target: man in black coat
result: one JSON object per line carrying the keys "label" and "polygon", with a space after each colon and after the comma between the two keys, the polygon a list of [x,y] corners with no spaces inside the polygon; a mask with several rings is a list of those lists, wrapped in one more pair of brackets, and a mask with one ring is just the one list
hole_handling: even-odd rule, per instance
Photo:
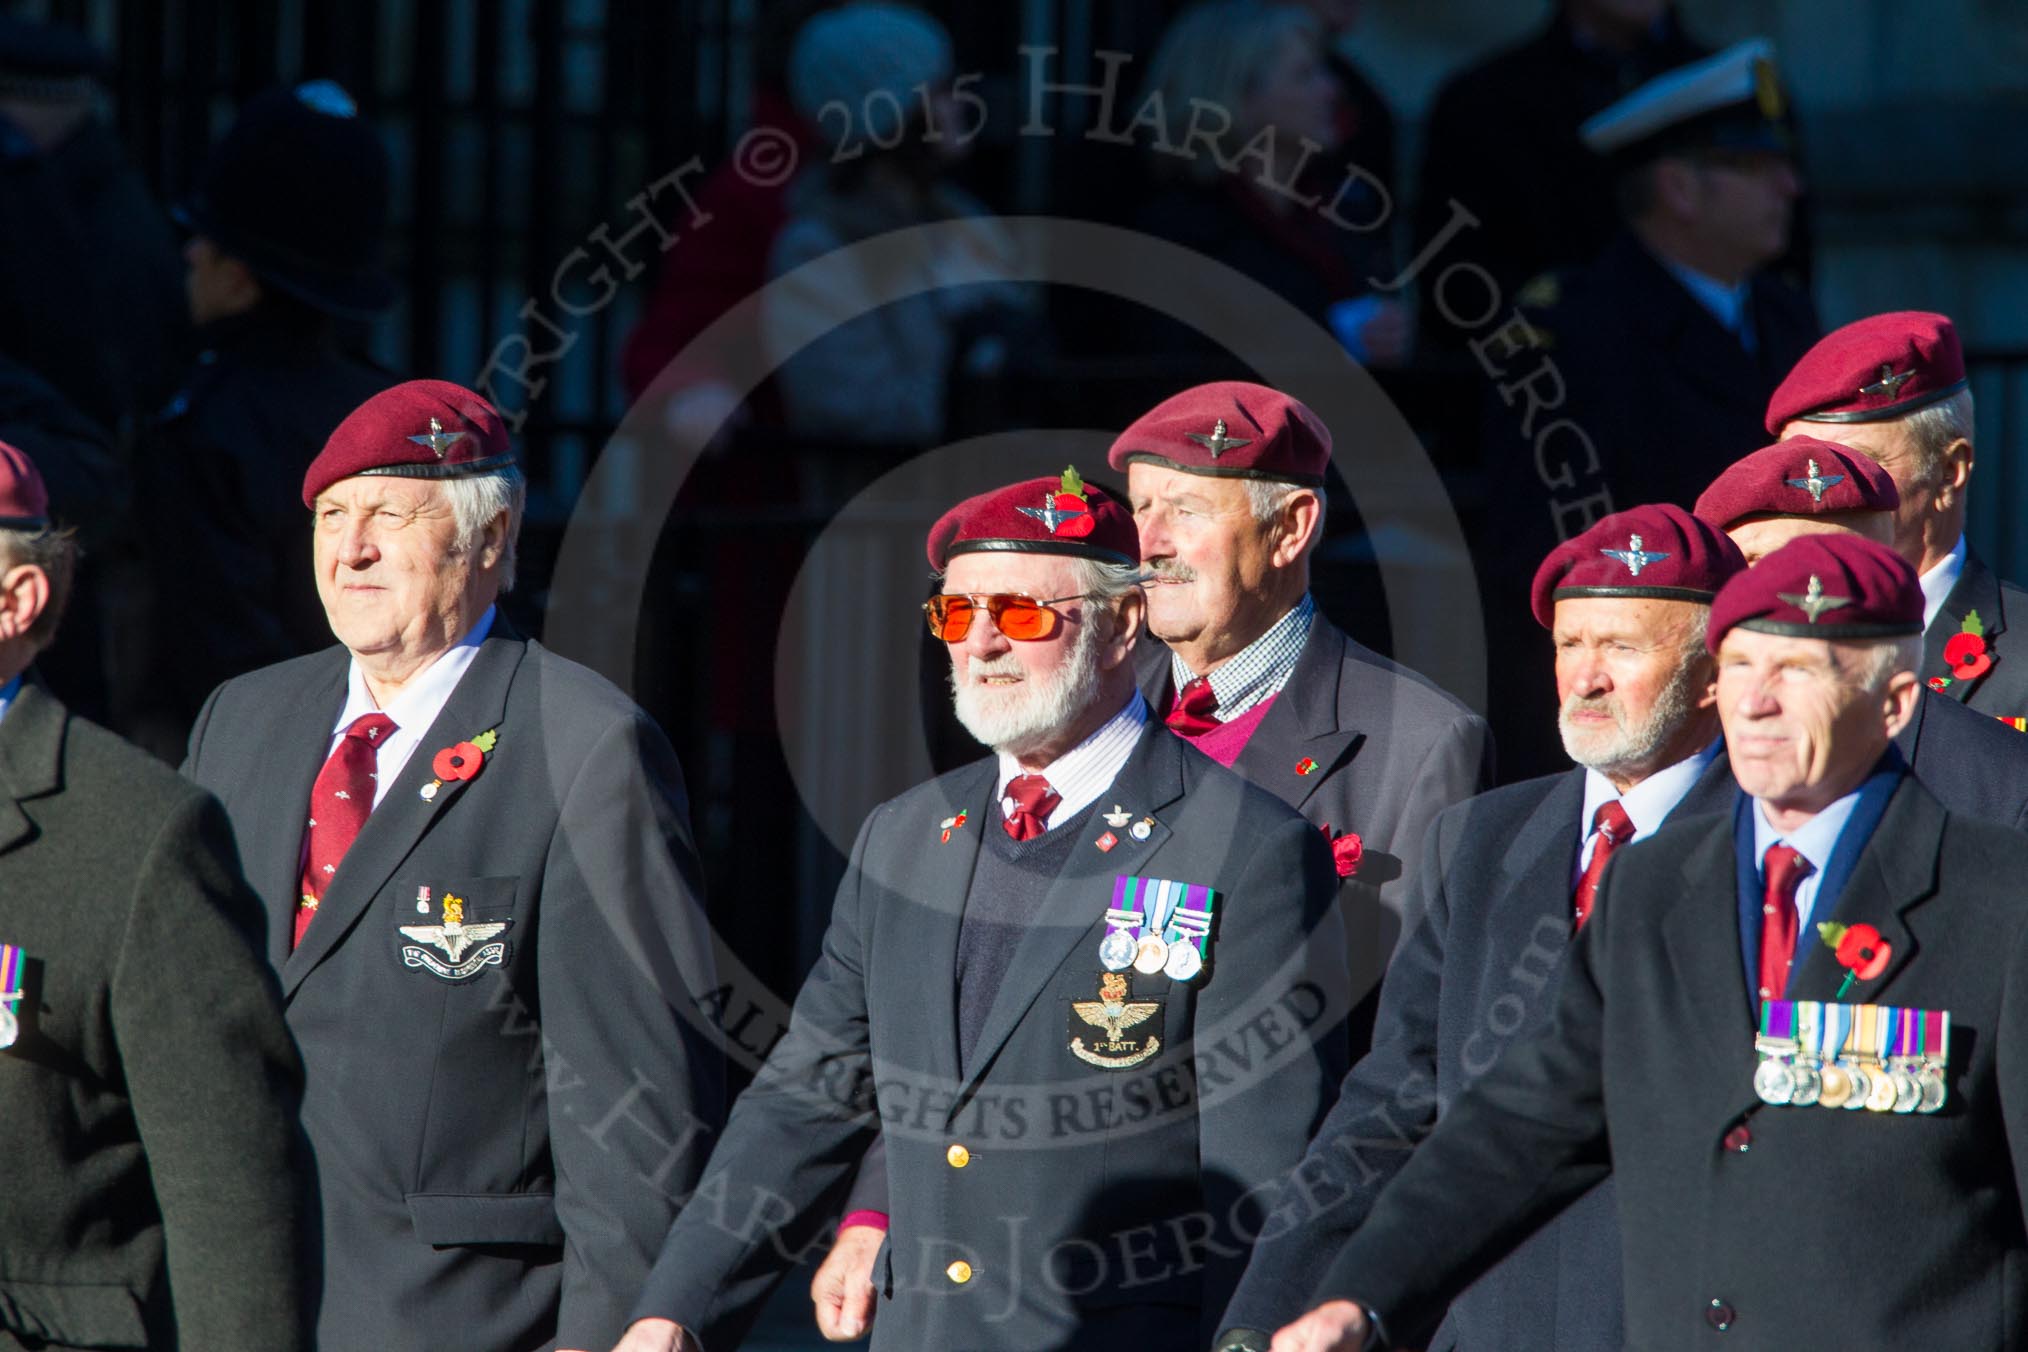
{"label": "man in black coat", "polygon": [[1014,484],[957,505],[931,528],[927,555],[945,590],[927,604],[932,630],[949,646],[957,711],[967,730],[998,753],[911,790],[874,810],[856,840],[819,961],[798,996],[792,1025],[736,1108],[695,1201],[680,1215],[639,1304],[625,1352],[669,1352],[687,1328],[712,1349],[732,1349],[766,1290],[830,1220],[877,1128],[887,1144],[888,1239],[875,1266],[875,1349],[1059,1350],[1190,1347],[1206,1341],[1243,1265],[1257,1189],[1296,1163],[1344,1066],[1345,958],[1329,851],[1318,831],[1283,804],[1172,737],[1135,690],[1131,657],[1142,620],[1134,523],[1117,500],[1069,475]]}
{"label": "man in black coat", "polygon": [[[1788,130],[1766,43],[1746,43],[1650,82],[1585,125],[1585,140],[1617,176],[1625,228],[1594,262],[1552,275],[1520,293],[1521,317],[1480,339],[1479,360],[1494,385],[1487,399],[1488,480],[1501,529],[1481,558],[1493,652],[1525,643],[1525,582],[1548,549],[1623,504],[1669,502],[1686,507],[1722,468],[1760,443],[1766,398],[1819,333],[1811,299],[1767,270],[1789,241],[1797,185]],[[1526,672],[1491,709],[1507,770],[1538,774],[1561,760],[1550,730],[1534,714],[1548,699],[1539,673]]]}
{"label": "man in black coat", "polygon": [[1965,540],[1969,484],[1975,465],[1973,400],[1955,327],[1946,315],[1924,312],[1894,312],[1867,317],[1832,332],[1808,352],[1772,396],[1766,414],[1767,430],[1778,437],[1808,435],[1839,443],[1876,460],[1894,481],[1900,500],[1895,513],[1893,546],[1918,572],[1925,599],[1924,683],[1972,709],[2001,718],[2028,717],[2028,628],[2008,639],[2008,612],[2028,617],[2028,594],[1996,575]]}
{"label": "man in black coat", "polygon": [[1949,814],[1906,770],[1890,741],[1916,702],[1922,599],[1913,569],[1886,547],[1848,536],[1815,536],[1794,542],[1726,585],[1711,613],[1720,714],[1739,795],[1733,812],[1676,822],[1615,861],[1559,991],[1553,1017],[1467,1092],[1388,1188],[1317,1290],[1318,1308],[1276,1335],[1274,1352],[1355,1352],[1369,1345],[1418,1346],[1452,1294],[1584,1190],[1611,1174],[1620,1193],[1629,1346],[1652,1349],[1725,1346],[2009,1348],[2028,1340],[2019,1276],[2028,1260],[2028,1120],[2014,1108],[2028,1078],[2019,1049],[2028,1032],[2028,911],[2000,880],[2028,870],[2028,843],[2016,832]]}
{"label": "man in black coat", "polygon": [[74,572],[74,537],[51,524],[47,494],[32,465],[15,449],[0,443],[0,1152],[8,1182],[0,1213],[0,1349],[170,1347],[279,1352],[308,1348],[314,1206],[298,1120],[303,1068],[284,1024],[273,980],[259,959],[265,918],[240,873],[229,828],[217,803],[144,754],[72,714],[25,670],[54,637]]}
{"label": "man in black coat", "polygon": [[[1886,466],[1855,450],[1805,435],[1793,436],[1740,459],[1721,474],[1697,499],[1696,514],[1730,536],[1752,566],[1792,540],[1808,535],[1855,536],[1893,547],[1899,504],[1898,489]],[[1920,693],[1913,715],[1894,739],[1910,768],[1950,811],[2028,829],[2028,741],[2019,732],[1954,700],[1931,679]]]}
{"label": "man in black coat", "polygon": [[[1284,801],[1332,839],[1355,999],[1353,1050],[1362,1050],[1371,1025],[1373,989],[1396,942],[1410,871],[1436,814],[1491,784],[1493,751],[1483,720],[1426,678],[1358,644],[1319,612],[1309,592],[1309,559],[1323,531],[1323,482],[1333,446],[1329,432],[1303,403],[1264,386],[1236,381],[1197,386],[1163,401],[1124,430],[1111,449],[1110,467],[1126,476],[1148,583],[1149,640],[1135,648],[1136,681],[1148,705],[1193,746]],[[868,1299],[856,1278],[871,1262],[885,1190],[883,1157],[875,1150],[852,1191],[838,1248],[813,1283],[821,1327],[831,1332],[827,1308]]]}
{"label": "man in black coat", "polygon": [[[1266,1349],[1267,1332],[1299,1316],[1339,1246],[1363,1223],[1382,1187],[1467,1086],[1493,1065],[1506,1043],[1546,1024],[1571,940],[1582,927],[1610,857],[1669,821],[1730,807],[1733,790],[1721,743],[1704,636],[1711,596],[1745,562],[1724,535],[1674,506],[1618,512],[1551,553],[1535,577],[1535,617],[1553,636],[1563,739],[1579,768],[1493,790],[1439,815],[1413,881],[1412,925],[1386,975],[1373,1047],[1349,1073],[1330,1116],[1284,1188],[1226,1317],[1220,1349]],[[1429,1346],[1449,1352],[1616,1352],[1622,1345],[1616,1202],[1609,1182],[1600,1184],[1458,1298]]]}
{"label": "man in black coat", "polygon": [[415,381],[379,394],[341,424],[303,482],[301,503],[312,510],[315,575],[340,646],[239,677],[212,694],[192,732],[185,772],[222,799],[270,921],[267,948],[308,1073],[304,1112],[323,1198],[324,1301],[316,1338],[323,1352],[415,1352],[446,1347],[603,1350],[614,1340],[671,1218],[696,1181],[723,1110],[723,1058],[693,1007],[716,985],[680,768],[660,730],[610,683],[512,632],[494,609],[511,576],[525,490],[500,415],[475,394],[445,382]]}
{"label": "man in black coat", "polygon": [[[119,685],[121,721],[152,746],[176,747],[208,692],[231,677],[327,646],[330,637],[308,564],[309,538],[297,499],[304,472],[342,417],[394,381],[349,350],[350,330],[387,309],[396,294],[379,261],[388,193],[389,163],[376,131],[359,118],[345,92],[326,80],[261,95],[249,103],[176,214],[194,233],[186,250],[189,305],[201,351],[179,389],[156,416],[136,469],[149,511],[139,533],[146,552],[141,581],[157,598],[134,622],[146,634]],[[207,597],[199,608],[175,603],[191,593]]]}

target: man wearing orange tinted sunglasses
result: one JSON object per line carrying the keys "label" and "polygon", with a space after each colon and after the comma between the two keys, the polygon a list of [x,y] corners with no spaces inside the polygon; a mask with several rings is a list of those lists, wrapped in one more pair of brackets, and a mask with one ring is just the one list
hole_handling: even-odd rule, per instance
{"label": "man wearing orange tinted sunglasses", "polygon": [[[924,608],[932,632],[946,642],[959,721],[995,754],[882,804],[860,832],[819,963],[797,999],[795,1032],[779,1043],[719,1144],[698,1196],[722,1196],[740,1213],[763,1197],[776,1226],[728,1226],[697,1206],[677,1220],[622,1352],[668,1352],[686,1327],[712,1347],[733,1345],[767,1284],[754,1279],[809,1243],[875,1140],[842,1241],[814,1294],[827,1333],[872,1336],[875,1349],[961,1348],[995,1352],[1106,1342],[1149,1348],[1207,1346],[1259,1222],[1248,1202],[1296,1163],[1346,1064],[1346,961],[1330,854],[1320,834],[1291,810],[1172,736],[1137,691],[1132,658],[1144,617],[1134,522],[1116,498],[1068,473],[971,498],[938,520],[927,546],[942,587]],[[878,1116],[797,1085],[874,1084]],[[1122,896],[1163,911],[1123,939]]]}

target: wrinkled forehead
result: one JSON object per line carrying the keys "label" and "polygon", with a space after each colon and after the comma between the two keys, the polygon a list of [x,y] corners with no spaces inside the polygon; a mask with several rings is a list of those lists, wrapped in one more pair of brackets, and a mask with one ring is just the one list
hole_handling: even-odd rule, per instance
{"label": "wrinkled forehead", "polygon": [[942,582],[942,590],[952,593],[1020,593],[1040,600],[1073,594],[1080,589],[1075,561],[1068,556],[1014,551],[981,551],[957,555],[950,560]]}
{"label": "wrinkled forehead", "polygon": [[333,506],[351,510],[365,510],[387,507],[409,511],[421,510],[440,502],[445,488],[440,481],[392,475],[357,475],[335,482],[320,493],[316,501],[318,510]]}

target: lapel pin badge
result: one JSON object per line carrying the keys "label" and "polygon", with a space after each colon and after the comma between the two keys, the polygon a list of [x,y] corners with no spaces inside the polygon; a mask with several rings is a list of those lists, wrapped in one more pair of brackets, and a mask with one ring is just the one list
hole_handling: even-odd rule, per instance
{"label": "lapel pin badge", "polygon": [[961,829],[967,820],[969,813],[961,810],[953,816],[947,818],[939,823],[941,834],[940,843],[948,843],[954,831]]}
{"label": "lapel pin badge", "polygon": [[1310,757],[1304,757],[1295,763],[1294,770],[1297,775],[1306,776],[1314,772],[1318,764]]}
{"label": "lapel pin badge", "polygon": [[1131,814],[1116,803],[1111,811],[1103,814],[1103,818],[1109,826],[1117,828],[1126,826],[1131,819]]}
{"label": "lapel pin badge", "polygon": [[1153,817],[1144,817],[1131,826],[1129,833],[1136,841],[1144,841],[1148,839],[1152,832],[1154,821]]}
{"label": "lapel pin badge", "polygon": [[1109,852],[1118,844],[1118,837],[1109,829],[1099,837],[1094,843],[1101,852]]}

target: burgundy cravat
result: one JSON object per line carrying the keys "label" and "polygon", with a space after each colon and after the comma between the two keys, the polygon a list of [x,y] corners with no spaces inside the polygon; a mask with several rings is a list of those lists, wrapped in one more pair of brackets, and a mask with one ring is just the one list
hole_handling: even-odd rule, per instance
{"label": "burgundy cravat", "polygon": [[1172,730],[1187,737],[1195,737],[1219,727],[1220,723],[1215,717],[1218,700],[1206,677],[1197,677],[1185,684],[1180,691],[1176,703],[1165,719],[1166,725]]}
{"label": "burgundy cravat", "polygon": [[307,818],[307,842],[294,929],[294,945],[299,945],[342,860],[362,828],[373,807],[375,788],[374,773],[378,748],[398,727],[385,713],[363,715],[348,726],[314,782]]}
{"label": "burgundy cravat", "polygon": [[1004,827],[1015,841],[1027,841],[1043,835],[1046,829],[1045,819],[1062,800],[1042,775],[1024,774],[1011,779],[1005,794],[1015,803],[1015,810],[1005,818]]}
{"label": "burgundy cravat", "polygon": [[1590,859],[1581,875],[1574,893],[1575,926],[1581,929],[1589,917],[1607,864],[1615,851],[1633,838],[1635,831],[1631,820],[1618,799],[1603,803],[1594,814],[1593,824],[1598,836]]}
{"label": "burgundy cravat", "polygon": [[1795,898],[1799,885],[1814,870],[1812,864],[1793,847],[1779,844],[1770,847],[1763,859],[1764,892],[1763,923],[1760,947],[1758,993],[1762,1000],[1780,999],[1786,986],[1797,940],[1799,916]]}

